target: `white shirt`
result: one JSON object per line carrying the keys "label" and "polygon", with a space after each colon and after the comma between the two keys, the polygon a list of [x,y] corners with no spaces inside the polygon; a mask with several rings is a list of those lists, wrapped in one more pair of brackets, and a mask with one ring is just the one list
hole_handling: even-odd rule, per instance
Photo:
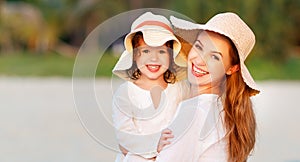
{"label": "white shirt", "polygon": [[[188,85],[186,81],[178,82],[174,84],[168,84],[168,87],[162,91],[159,107],[155,109],[153,106],[150,91],[145,90],[139,87],[131,82],[127,81],[120,86],[116,92],[113,97],[113,117],[114,125],[116,129],[116,134],[118,142],[126,149],[131,152],[127,155],[137,154],[145,158],[149,158],[157,156],[157,145],[161,134],[160,132],[170,124],[173,119],[177,109],[178,104],[183,98],[187,96],[188,92]],[[118,161],[123,161],[123,157],[117,157],[121,160],[115,160]]]}
{"label": "white shirt", "polygon": [[156,159],[157,162],[227,162],[227,142],[225,136],[226,132],[223,123],[223,117],[224,115],[222,111],[223,107],[221,102],[217,95],[211,94],[204,94],[193,98],[186,100],[181,103],[177,113],[176,118],[169,127],[173,132],[174,137],[170,145],[165,147],[159,154]]}

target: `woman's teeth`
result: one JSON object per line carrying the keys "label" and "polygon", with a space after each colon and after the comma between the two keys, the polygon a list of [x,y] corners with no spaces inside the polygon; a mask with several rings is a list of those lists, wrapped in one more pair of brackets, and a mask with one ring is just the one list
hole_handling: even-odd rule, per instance
{"label": "woman's teeth", "polygon": [[194,65],[193,67],[193,71],[198,74],[204,74],[202,75],[209,73],[205,71],[203,71],[203,70],[199,68]]}

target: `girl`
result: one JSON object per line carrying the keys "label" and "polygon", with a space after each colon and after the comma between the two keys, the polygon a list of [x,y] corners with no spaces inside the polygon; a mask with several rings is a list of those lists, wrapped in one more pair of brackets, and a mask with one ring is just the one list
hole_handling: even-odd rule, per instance
{"label": "girl", "polygon": [[123,154],[119,154],[116,161],[151,161],[157,154],[157,146],[160,136],[160,131],[165,128],[171,121],[176,111],[178,102],[182,100],[182,91],[187,92],[184,87],[184,83],[176,83],[177,80],[184,76],[184,71],[180,71],[180,69],[174,62],[174,58],[180,50],[181,46],[178,40],[174,35],[170,23],[165,17],[147,12],[135,20],[131,27],[131,32],[125,38],[124,42],[126,49],[113,69],[113,73],[128,81],[122,84],[115,93],[113,99],[113,118],[117,139],[121,150]]}
{"label": "girl", "polygon": [[[255,118],[250,97],[260,93],[244,63],[246,58],[252,49],[255,43],[255,36],[249,27],[234,13],[223,13],[217,15],[212,18],[204,25],[196,24],[172,17],[171,21],[175,28],[175,33],[187,40],[191,38],[185,38],[195,31],[199,32],[186,58],[178,57],[176,61],[179,63],[187,63],[188,80],[191,85],[191,93],[193,97],[183,102],[180,106],[178,115],[169,128],[175,132],[172,144],[162,150],[156,160],[162,162],[180,162],[184,161],[193,162],[203,161],[218,162],[228,161],[233,162],[242,162],[246,161],[254,146],[256,125]],[[169,138],[162,134],[159,146],[164,146],[165,141]],[[182,130],[182,125],[186,126]]]}

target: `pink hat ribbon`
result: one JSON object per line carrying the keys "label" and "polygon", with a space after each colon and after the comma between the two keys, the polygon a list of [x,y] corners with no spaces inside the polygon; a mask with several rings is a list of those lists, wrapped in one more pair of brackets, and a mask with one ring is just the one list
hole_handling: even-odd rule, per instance
{"label": "pink hat ribbon", "polygon": [[166,24],[159,21],[145,21],[143,22],[133,29],[136,29],[146,25],[150,25],[163,27],[165,29],[171,32],[172,34],[173,32],[174,31],[170,28],[172,27],[170,27]]}

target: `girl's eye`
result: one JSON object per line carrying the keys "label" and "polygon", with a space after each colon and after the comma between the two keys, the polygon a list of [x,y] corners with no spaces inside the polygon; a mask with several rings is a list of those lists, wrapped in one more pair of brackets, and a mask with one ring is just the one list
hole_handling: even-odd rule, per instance
{"label": "girl's eye", "polygon": [[142,49],[142,53],[148,54],[149,52],[150,54],[150,50],[145,50],[147,49],[143,50]]}
{"label": "girl's eye", "polygon": [[163,54],[168,53],[164,50],[159,50],[160,55],[161,54]]}

